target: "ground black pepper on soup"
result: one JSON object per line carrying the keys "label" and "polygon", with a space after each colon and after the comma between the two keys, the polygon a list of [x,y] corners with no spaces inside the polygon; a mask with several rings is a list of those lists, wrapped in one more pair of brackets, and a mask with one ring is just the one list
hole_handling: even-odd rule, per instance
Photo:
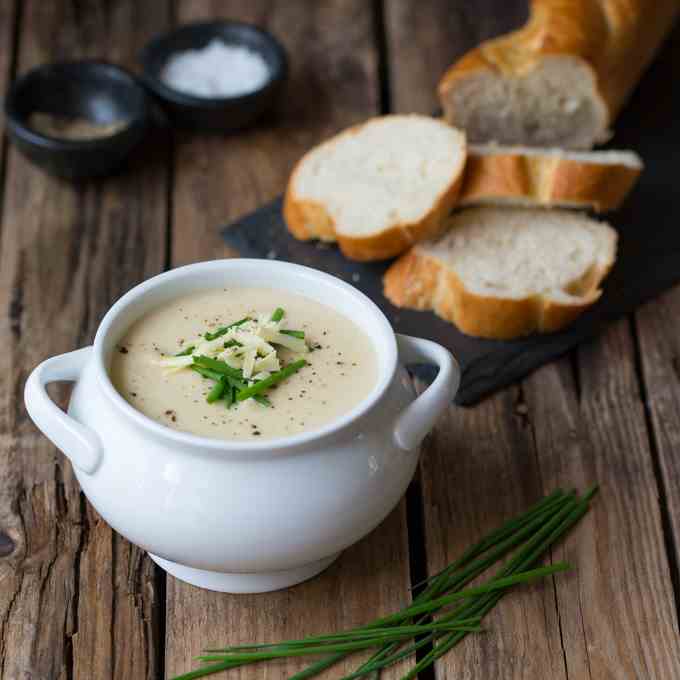
{"label": "ground black pepper on soup", "polygon": [[149,417],[175,430],[228,440],[255,440],[288,436],[322,427],[354,408],[367,397],[377,382],[378,370],[374,347],[365,332],[355,323],[333,309],[301,295],[270,289],[244,287],[204,291],[181,297],[152,310],[134,323],[120,340],[111,360],[110,375],[117,390],[130,404]]}

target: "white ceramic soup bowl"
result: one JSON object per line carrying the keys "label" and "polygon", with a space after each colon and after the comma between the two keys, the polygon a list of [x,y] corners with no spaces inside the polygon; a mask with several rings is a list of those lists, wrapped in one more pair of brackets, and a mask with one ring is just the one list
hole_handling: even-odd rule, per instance
{"label": "white ceramic soup bowl", "polygon": [[[460,370],[449,352],[433,342],[395,334],[384,315],[370,299],[343,281],[313,269],[287,263],[262,260],[234,259],[201,263],[172,270],[136,286],[113,305],[101,323],[92,346],[45,360],[29,375],[25,390],[26,408],[37,426],[71,461],[84,493],[103,518],[127,539],[145,549],[162,568],[182,580],[209,589],[230,592],[261,592],[282,588],[310,578],[328,566],[340,552],[375,528],[400,501],[417,466],[420,443],[456,393]],[[359,325],[373,342],[378,363],[378,381],[369,396],[344,415],[321,428],[285,438],[253,441],[228,441],[197,436],[172,430],[138,412],[116,391],[107,374],[113,351],[129,326],[152,308],[193,291],[243,285],[280,289],[306,296],[335,309]],[[416,397],[403,366],[407,363],[431,363],[440,367],[432,386]],[[54,404],[44,388],[52,381],[76,381],[67,415]]]}

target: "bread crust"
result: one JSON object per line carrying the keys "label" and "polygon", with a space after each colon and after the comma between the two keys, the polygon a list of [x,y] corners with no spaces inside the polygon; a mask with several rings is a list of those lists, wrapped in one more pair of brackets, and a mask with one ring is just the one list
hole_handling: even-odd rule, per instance
{"label": "bread crust", "polygon": [[632,91],[677,17],[680,7],[677,0],[561,0],[530,0],[530,14],[527,23],[520,29],[483,43],[463,56],[446,71],[439,84],[439,94],[447,119],[456,125],[456,113],[448,96],[462,80],[485,72],[509,78],[522,77],[549,59],[557,57],[572,58],[593,74],[595,81],[594,98],[603,104],[606,118],[602,123],[600,138],[604,135]]}
{"label": "bread crust", "polygon": [[300,200],[296,199],[291,189],[292,180],[285,194],[283,206],[283,215],[288,229],[297,240],[306,240],[317,239],[328,242],[335,242],[335,224],[332,218],[320,203],[309,200]]}
{"label": "bread crust", "polygon": [[637,180],[642,169],[618,163],[583,162],[553,155],[527,155],[509,151],[486,155],[469,153],[459,202],[460,206],[476,204],[495,204],[513,201],[528,205],[570,207],[592,209],[597,212],[611,211],[619,207]]}
{"label": "bread crust", "polygon": [[436,258],[413,248],[402,256],[388,269],[383,278],[384,294],[395,306],[423,310],[432,310],[443,319],[454,323],[464,334],[491,339],[508,340],[527,335],[533,332],[554,332],[567,326],[599,299],[601,292],[598,287],[609,271],[613,263],[590,269],[581,281],[574,283],[574,293],[581,297],[561,300],[539,295],[522,298],[505,298],[480,295],[466,289],[459,277]]}
{"label": "bread crust", "polygon": [[[317,239],[328,242],[338,242],[341,251],[347,258],[357,261],[374,261],[392,258],[404,252],[417,242],[438,236],[445,227],[444,220],[456,205],[462,184],[467,151],[464,147],[459,170],[453,182],[441,192],[430,210],[418,221],[406,223],[395,223],[388,229],[361,237],[350,237],[337,232],[334,219],[320,202],[299,198],[294,191],[296,173],[307,157],[308,153],[298,161],[291,174],[284,197],[283,214],[288,229],[293,236],[300,240]],[[366,124],[362,123],[346,130],[338,135],[355,134]]]}

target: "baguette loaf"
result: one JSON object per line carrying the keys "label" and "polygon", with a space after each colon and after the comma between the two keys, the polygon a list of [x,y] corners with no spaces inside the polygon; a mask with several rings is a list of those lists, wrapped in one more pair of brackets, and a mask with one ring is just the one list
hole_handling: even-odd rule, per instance
{"label": "baguette loaf", "polygon": [[574,211],[514,208],[476,207],[460,211],[448,221],[449,231],[437,240],[418,244],[394,263],[384,275],[384,291],[387,298],[397,306],[418,309],[432,309],[442,318],[452,322],[464,333],[475,336],[509,340],[535,331],[550,332],[563,328],[597,300],[601,293],[599,286],[615,261],[617,234],[609,225],[593,220]]}
{"label": "baguette loaf", "polygon": [[437,235],[458,197],[466,158],[465,135],[440,120],[418,115],[391,115],[372,119],[345,131],[309,151],[296,165],[289,181],[284,200],[284,216],[289,231],[298,239],[337,240],[342,251],[349,258],[362,261],[384,259],[400,254],[417,241]]}
{"label": "baguette loaf", "polygon": [[620,205],[636,181],[642,169],[642,161],[633,151],[566,152],[556,149],[540,149],[528,147],[503,147],[490,145],[470,147],[459,205],[487,204],[525,206],[551,206],[590,209],[600,212],[614,210]]}
{"label": "baguette loaf", "polygon": [[530,0],[530,18],[521,29],[484,43],[466,54],[448,69],[439,84],[439,93],[446,119],[466,132],[471,143],[497,142],[503,144],[587,149],[607,137],[609,127],[678,15],[680,0]]}

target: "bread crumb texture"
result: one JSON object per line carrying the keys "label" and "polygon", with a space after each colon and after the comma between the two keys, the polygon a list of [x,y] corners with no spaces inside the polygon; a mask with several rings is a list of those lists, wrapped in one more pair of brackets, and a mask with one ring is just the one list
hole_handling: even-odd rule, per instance
{"label": "bread crumb texture", "polygon": [[551,331],[563,327],[599,298],[599,284],[613,265],[616,254],[617,234],[609,225],[568,210],[479,207],[462,210],[449,220],[447,233],[441,238],[418,245],[394,264],[385,275],[385,294],[396,305],[421,309],[434,309],[441,317],[453,322],[464,332],[485,337],[510,338],[536,331]]}
{"label": "bread crumb texture", "polygon": [[442,220],[452,208],[458,195],[466,157],[465,134],[439,120],[421,115],[391,115],[372,119],[345,131],[316,147],[304,156],[293,171],[286,194],[284,213],[289,230],[299,239],[338,240],[345,254],[356,259],[381,259],[399,254],[415,242],[439,233]]}

